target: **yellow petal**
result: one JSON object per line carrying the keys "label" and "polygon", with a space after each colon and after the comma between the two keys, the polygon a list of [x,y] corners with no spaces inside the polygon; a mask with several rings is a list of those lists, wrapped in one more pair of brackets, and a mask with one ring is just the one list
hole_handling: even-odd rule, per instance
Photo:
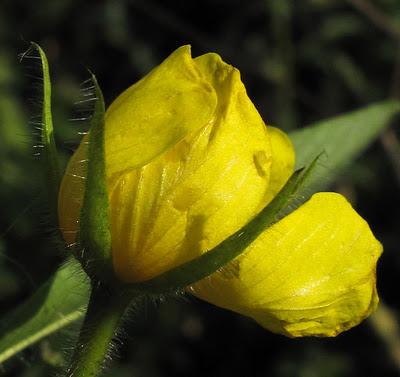
{"label": "yellow petal", "polygon": [[58,210],[59,226],[65,241],[68,246],[73,246],[76,240],[78,229],[81,208],[83,199],[86,175],[87,143],[87,138],[85,137],[69,161],[61,183],[58,199]]}
{"label": "yellow petal", "polygon": [[189,45],[179,48],[141,80],[129,88],[118,97],[106,111],[106,168],[108,176],[130,169],[142,166],[185,137],[188,133],[193,132],[213,121],[217,98],[214,89],[204,78],[191,57]]}
{"label": "yellow petal", "polygon": [[269,186],[266,195],[266,203],[270,202],[282,188],[294,171],[295,161],[295,153],[293,145],[287,134],[277,128],[269,126],[268,129],[268,134],[270,138],[272,151],[272,161]]}
{"label": "yellow petal", "polygon": [[357,214],[343,197],[334,193],[320,193],[313,196],[308,202],[267,230],[239,257],[221,271],[195,284],[191,289],[195,295],[218,306],[235,311],[253,318],[260,324],[271,331],[295,337],[302,336],[333,336],[356,325],[374,310],[378,301],[375,284],[375,272],[377,260],[382,251],[381,245],[374,237],[365,221]]}
{"label": "yellow petal", "polygon": [[266,127],[247,95],[238,71],[225,63],[215,54],[207,54],[194,60],[198,70],[216,92],[218,101],[214,122],[189,135],[183,140],[143,167],[121,175],[110,184],[110,200],[112,212],[112,232],[114,265],[118,275],[125,281],[141,281],[155,276],[195,257],[213,247],[242,226],[263,207],[265,194],[268,186],[271,157],[270,145]]}

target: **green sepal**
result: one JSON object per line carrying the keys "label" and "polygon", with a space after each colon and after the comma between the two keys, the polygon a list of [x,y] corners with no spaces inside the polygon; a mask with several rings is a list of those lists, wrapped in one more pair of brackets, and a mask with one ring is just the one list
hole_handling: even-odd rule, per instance
{"label": "green sepal", "polygon": [[77,250],[76,256],[81,263],[83,268],[89,275],[103,281],[113,278],[111,250],[110,213],[108,198],[105,168],[104,122],[105,107],[103,95],[95,77],[92,73],[92,77],[96,98],[95,106],[90,125],[90,130],[88,136],[87,170],[84,196],[80,219],[79,244],[79,250]]}
{"label": "green sepal", "polygon": [[305,201],[307,200],[309,196],[302,196],[300,199],[297,194],[302,190],[315,167],[319,156],[306,168],[301,168],[294,172],[285,185],[274,199],[257,215],[248,223],[239,230],[211,250],[192,260],[168,271],[154,278],[144,282],[129,284],[125,289],[130,292],[136,294],[139,292],[150,294],[157,294],[180,290],[212,274],[224,266],[238,256],[263,232],[269,227],[291,212]]}
{"label": "green sepal", "polygon": [[41,155],[45,171],[45,185],[50,204],[50,208],[52,219],[55,225],[57,222],[58,195],[61,178],[61,173],[54,135],[51,102],[51,81],[48,63],[46,55],[39,45],[31,41],[32,48],[36,49],[39,54],[43,77],[43,99],[42,116],[41,141]]}

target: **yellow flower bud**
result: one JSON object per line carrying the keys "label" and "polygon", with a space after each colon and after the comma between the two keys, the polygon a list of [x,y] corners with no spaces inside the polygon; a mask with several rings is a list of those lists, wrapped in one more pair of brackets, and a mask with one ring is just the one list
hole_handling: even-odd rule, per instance
{"label": "yellow flower bud", "polygon": [[[113,265],[116,274],[123,282],[140,282],[153,278],[210,250],[243,226],[271,201],[294,170],[294,151],[290,140],[282,131],[266,126],[247,95],[238,70],[225,63],[215,54],[208,54],[192,59],[189,46],[182,46],[144,78],[121,94],[107,110],[105,118],[105,160],[110,211]],[[192,293],[214,304],[250,316],[269,330],[292,336],[315,335],[333,335],[357,324],[371,312],[378,301],[375,288],[375,265],[382,248],[366,224],[343,198],[336,194],[317,194],[307,203],[263,233],[244,253],[219,271],[188,288]],[[75,242],[79,224],[79,216],[83,198],[87,144],[85,138],[70,161],[62,183],[59,198],[59,213],[60,225],[67,243]]]}

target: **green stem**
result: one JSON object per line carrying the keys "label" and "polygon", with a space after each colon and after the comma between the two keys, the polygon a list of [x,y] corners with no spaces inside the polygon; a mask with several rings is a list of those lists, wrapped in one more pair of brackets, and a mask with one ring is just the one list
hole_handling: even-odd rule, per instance
{"label": "green stem", "polygon": [[106,287],[100,287],[92,290],[85,319],[82,326],[78,342],[72,357],[72,361],[68,370],[66,376],[71,377],[93,377],[98,376],[104,367],[104,361],[108,354],[111,343],[117,332],[120,321],[132,298],[126,296],[116,292],[110,292]]}

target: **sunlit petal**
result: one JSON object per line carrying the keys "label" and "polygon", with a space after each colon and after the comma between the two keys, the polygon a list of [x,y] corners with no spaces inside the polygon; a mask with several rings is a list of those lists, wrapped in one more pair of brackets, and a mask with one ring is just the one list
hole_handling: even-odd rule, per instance
{"label": "sunlit petal", "polygon": [[320,193],[313,196],[308,202],[267,230],[238,258],[220,272],[212,275],[192,287],[192,292],[199,297],[216,305],[247,315],[269,330],[291,336],[333,336],[356,325],[373,311],[378,301],[375,285],[375,272],[376,262],[382,250],[382,246],[374,237],[367,224],[352,208],[342,196],[334,193]]}

